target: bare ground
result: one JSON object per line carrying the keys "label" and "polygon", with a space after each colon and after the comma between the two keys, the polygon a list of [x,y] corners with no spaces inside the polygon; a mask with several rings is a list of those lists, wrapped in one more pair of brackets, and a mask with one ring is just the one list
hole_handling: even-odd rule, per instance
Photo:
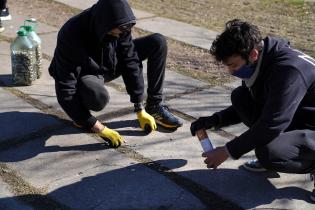
{"label": "bare ground", "polygon": [[[167,69],[175,71],[207,82],[212,85],[216,85],[223,84],[232,80],[233,78],[226,73],[222,66],[216,63],[207,51],[199,48],[190,46],[174,40],[168,39],[168,46],[169,50],[168,52]],[[80,12],[80,11],[50,0],[16,0],[14,1],[8,1],[8,5],[10,8],[11,13],[15,13],[26,16],[35,18],[42,22],[58,27],[61,27],[65,22],[67,20],[74,15]],[[133,33],[135,38],[149,33],[134,28]]]}
{"label": "bare ground", "polygon": [[129,0],[130,4],[135,8],[151,12],[157,15],[171,18],[195,25],[200,26],[216,31],[222,31],[226,22],[232,19],[237,18],[252,22],[260,28],[264,35],[271,35],[284,37],[291,41],[293,46],[315,57],[315,2],[306,2],[302,0],[214,0]]}
{"label": "bare ground", "polygon": [[[238,18],[252,22],[260,27],[264,35],[272,35],[284,37],[290,40],[293,46],[315,57],[315,3],[306,2],[299,0],[210,0],[129,0],[130,4],[135,8],[151,12],[157,15],[172,18],[216,31],[222,31],[224,27],[225,22],[234,18]],[[213,85],[223,84],[232,80],[232,79],[221,66],[216,63],[207,51],[168,39],[169,51],[167,66],[169,70],[173,70],[207,82]],[[31,17],[35,17],[41,21],[54,26],[59,27],[68,19],[80,11],[50,0],[15,0],[8,3],[12,12]],[[138,37],[148,33],[135,28],[133,36]]]}

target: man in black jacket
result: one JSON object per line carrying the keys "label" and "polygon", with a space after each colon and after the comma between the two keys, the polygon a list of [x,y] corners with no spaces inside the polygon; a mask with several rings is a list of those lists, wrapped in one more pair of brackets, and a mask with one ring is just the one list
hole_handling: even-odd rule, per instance
{"label": "man in black jacket", "polygon": [[[155,34],[133,40],[131,34],[131,29],[136,22],[131,9],[126,0],[99,0],[95,5],[70,19],[63,26],[58,34],[57,45],[55,51],[54,56],[49,68],[50,75],[55,79],[56,94],[59,103],[64,110],[74,122],[78,126],[90,129],[109,142],[112,146],[116,147],[122,144],[122,138],[119,133],[105,126],[90,114],[90,110],[99,111],[105,107],[109,100],[109,95],[103,84],[122,75],[127,91],[130,96],[130,100],[134,105],[141,128],[144,129],[147,125],[152,130],[156,130],[156,122],[166,127],[173,128],[182,126],[182,123],[173,115],[169,112],[167,107],[163,103],[162,93],[167,52],[167,47],[165,38],[159,34]],[[142,103],[144,96],[144,84],[141,61],[148,59],[148,67],[147,71],[148,79],[147,100],[145,110]]]}
{"label": "man in black jacket", "polygon": [[[254,149],[258,160],[247,163],[245,167],[253,171],[265,169],[288,173],[310,173],[314,179],[315,166],[315,60],[307,55],[290,47],[289,43],[281,39],[270,37],[262,39],[259,29],[252,24],[238,20],[228,21],[224,32],[215,39],[210,50],[211,54],[220,62],[226,65],[231,74],[242,79],[242,85],[233,90],[231,97],[231,106],[208,117],[202,117],[191,124],[191,131],[194,136],[197,130],[231,125],[243,122],[249,129],[238,137],[230,141],[224,146],[203,154],[206,163],[209,168],[216,168],[229,157],[236,159]],[[315,202],[315,189],[310,198]]]}

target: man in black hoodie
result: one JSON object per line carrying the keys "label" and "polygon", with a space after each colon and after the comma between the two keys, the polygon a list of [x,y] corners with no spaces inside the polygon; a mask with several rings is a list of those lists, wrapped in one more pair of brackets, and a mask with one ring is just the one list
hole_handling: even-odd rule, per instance
{"label": "man in black hoodie", "polygon": [[[236,159],[254,149],[258,160],[249,162],[243,166],[252,171],[272,170],[287,173],[310,173],[313,178],[315,173],[315,59],[291,47],[287,41],[271,37],[262,38],[259,29],[250,23],[237,20],[228,21],[224,32],[215,39],[210,50],[211,54],[220,62],[226,65],[231,74],[242,79],[242,85],[233,90],[231,97],[231,106],[208,117],[202,117],[191,124],[191,131],[194,136],[197,130],[231,125],[243,122],[249,129],[223,146],[203,154],[206,163],[209,168],[216,168],[229,157]],[[315,189],[311,195],[311,199],[315,202]]]}
{"label": "man in black hoodie", "polygon": [[[136,22],[132,11],[126,0],[99,0],[95,5],[68,20],[60,30],[57,40],[57,44],[53,58],[49,68],[50,75],[55,79],[56,94],[59,103],[64,110],[74,122],[78,126],[91,130],[106,140],[114,147],[118,147],[122,142],[122,138],[119,133],[105,126],[90,114],[90,110],[99,111],[105,107],[109,100],[109,95],[103,84],[122,75],[127,91],[130,96],[130,100],[134,105],[141,129],[145,129],[147,125],[152,130],[156,130],[156,122],[163,126],[171,128],[177,128],[183,124],[173,115],[169,112],[167,107],[163,103],[163,96],[162,94],[167,52],[166,40],[161,34],[155,34],[133,40],[131,34],[131,29]],[[147,70],[148,80],[147,98],[145,110],[142,103],[144,96],[144,84],[141,61],[148,59],[148,68]]]}

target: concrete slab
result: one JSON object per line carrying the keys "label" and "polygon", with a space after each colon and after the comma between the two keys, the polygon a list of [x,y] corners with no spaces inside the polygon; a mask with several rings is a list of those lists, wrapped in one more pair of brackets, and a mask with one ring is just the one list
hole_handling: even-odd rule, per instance
{"label": "concrete slab", "polygon": [[56,0],[54,1],[59,2],[72,7],[75,8],[83,10],[88,8],[90,7],[98,1],[99,0],[86,0],[82,1],[72,0]]}
{"label": "concrete slab", "polygon": [[[36,109],[32,106],[21,99],[0,88],[0,126],[1,124],[0,142],[2,142],[14,138],[23,136],[39,130],[48,126],[51,126],[59,124],[59,122],[49,115],[43,113]],[[30,121],[32,123],[26,123]]]}
{"label": "concrete slab", "polygon": [[[174,99],[168,101],[168,105],[172,108],[189,115],[193,117],[198,118],[204,116],[209,116],[216,112],[221,110],[227,107],[231,104],[230,99],[230,94],[231,90],[229,90],[223,87],[211,87],[210,89],[206,90],[199,91],[192,94],[186,94]],[[248,129],[244,124],[240,124],[224,128],[223,129],[236,135],[239,135]]]}
{"label": "concrete slab", "polygon": [[[146,18],[155,17],[156,15],[151,13],[139,10],[132,8],[132,10],[134,14],[137,19],[138,20]],[[138,25],[134,26],[137,27],[137,26]]]}
{"label": "concrete slab", "polygon": [[[166,36],[186,43],[206,49],[210,49],[212,42],[215,38],[217,36],[217,32],[212,31],[199,27],[194,26],[181,22],[169,19],[159,17],[153,18],[149,18],[156,15],[138,10],[133,9],[138,20],[136,26],[138,28],[151,32],[156,32],[161,33]],[[57,1],[73,7],[81,9],[86,9],[92,5],[97,1],[93,0],[84,1],[66,0],[55,0]]]}
{"label": "concrete slab", "polygon": [[12,82],[11,76],[12,72],[11,67],[10,46],[11,45],[7,42],[0,42],[0,81],[5,84],[11,84]]}
{"label": "concrete slab", "polygon": [[0,160],[16,171],[29,183],[38,188],[46,191],[47,195],[68,206],[74,209],[142,209],[165,207],[169,207],[174,210],[178,207],[188,209],[195,208],[204,208],[199,200],[176,185],[163,176],[132,160],[125,157],[120,153],[112,149],[108,149],[103,146],[95,139],[87,135],[78,133],[77,129],[63,129],[51,136],[25,143],[20,146],[4,152],[0,153]]}
{"label": "concrete slab", "polygon": [[31,210],[34,209],[21,203],[17,200],[16,196],[9,191],[9,187],[8,186],[0,177],[0,204],[1,210],[15,210],[20,209],[27,210]]}
{"label": "concrete slab", "polygon": [[[83,1],[71,0],[54,0],[56,1],[72,7],[77,8],[82,10],[86,9],[90,7],[98,1],[96,0],[87,0]],[[156,15],[143,11],[134,9],[132,9],[137,19],[152,17]]]}
{"label": "concrete slab", "polygon": [[[172,96],[195,90],[199,88],[201,88],[208,85],[208,84],[199,80],[183,75],[173,71],[167,70],[166,70],[165,74],[164,87],[163,92],[165,97]],[[143,62],[143,74],[145,85],[145,93],[146,95],[147,85],[147,67],[146,62]],[[122,77],[120,77],[113,81],[113,82],[123,87],[125,87]]]}
{"label": "concrete slab", "polygon": [[194,26],[181,22],[159,17],[155,17],[157,18],[152,18],[140,20],[137,23],[137,27],[147,31],[156,33],[160,33],[170,38],[190,44],[194,46],[197,46],[204,49],[210,49],[212,43],[215,38],[219,33],[213,31],[207,30],[203,28]]}
{"label": "concrete slab", "polygon": [[[18,31],[19,27],[20,26],[24,25],[24,21],[25,19],[29,19],[31,17],[26,17],[18,14],[14,14],[12,20],[8,21],[3,21],[3,24],[5,28],[5,31],[1,34],[3,35],[12,38],[16,37],[16,32]],[[39,33],[46,33],[55,32],[59,29],[54,28],[56,27],[49,26],[43,23],[39,22],[36,28],[38,34]]]}
{"label": "concrete slab", "polygon": [[44,34],[46,35],[40,35],[40,37],[42,41],[42,52],[47,55],[51,57],[53,57],[57,41],[57,36],[58,32],[53,32],[55,33]]}
{"label": "concrete slab", "polygon": [[231,104],[230,99],[230,92],[222,87],[212,87],[207,90],[203,90],[192,94],[187,94],[175,99],[169,101],[169,105],[184,113],[189,114],[189,115],[197,118],[203,116],[207,116],[227,107]]}
{"label": "concrete slab", "polygon": [[[111,125],[125,137],[128,146],[144,156],[159,162],[163,165],[172,169],[180,175],[190,179],[227,199],[237,203],[246,209],[256,208],[291,209],[308,209],[312,208],[312,204],[308,200],[309,193],[313,188],[312,184],[309,180],[307,175],[293,175],[277,173],[266,173],[258,174],[246,172],[245,170],[239,169],[239,166],[246,161],[254,157],[253,152],[247,154],[239,160],[228,159],[218,170],[212,170],[206,169],[201,156],[202,150],[196,138],[190,135],[189,127],[189,123],[185,122],[183,127],[174,132],[166,131],[162,129],[158,132],[154,132],[147,136],[143,136],[133,116],[127,116],[122,118],[118,118],[106,124]],[[223,146],[228,140],[213,133],[208,132],[214,146]],[[164,162],[164,160],[175,159],[183,161],[187,163],[179,166],[171,162]],[[123,128],[118,125],[117,121],[123,122]]]}

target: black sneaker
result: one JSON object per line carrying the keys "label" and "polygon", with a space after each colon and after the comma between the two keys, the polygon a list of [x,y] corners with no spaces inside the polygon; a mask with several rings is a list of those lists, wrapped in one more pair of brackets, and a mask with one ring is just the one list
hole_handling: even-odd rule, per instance
{"label": "black sneaker", "polygon": [[153,106],[146,106],[145,111],[155,118],[156,123],[166,128],[177,128],[182,126],[184,124],[170,112],[167,106],[163,105],[157,105]]}
{"label": "black sneaker", "polygon": [[268,170],[263,167],[262,166],[257,159],[253,159],[255,160],[251,160],[247,162],[244,165],[243,163],[243,168],[249,171],[254,172],[264,172]]}
{"label": "black sneaker", "polygon": [[4,31],[5,28],[3,26],[1,20],[0,21],[0,33]]}
{"label": "black sneaker", "polygon": [[6,8],[2,10],[0,10],[0,20],[4,21],[5,20],[11,20],[12,18],[10,14],[9,15],[9,10],[10,9]]}
{"label": "black sneaker", "polygon": [[311,180],[312,180],[314,184],[314,188],[310,195],[310,200],[313,202],[315,202],[315,172],[313,172],[309,175],[311,176]]}

